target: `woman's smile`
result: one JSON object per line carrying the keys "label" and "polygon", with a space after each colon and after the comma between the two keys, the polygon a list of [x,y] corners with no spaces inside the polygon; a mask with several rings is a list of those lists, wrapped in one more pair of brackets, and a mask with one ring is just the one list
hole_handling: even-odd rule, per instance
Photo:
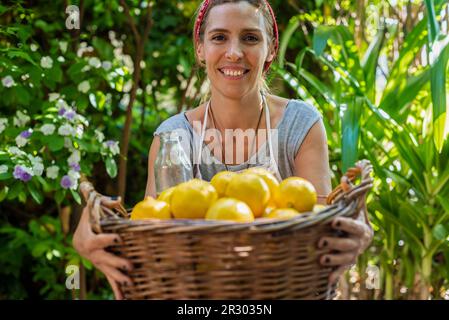
{"label": "woman's smile", "polygon": [[243,68],[239,67],[224,67],[222,68],[218,68],[218,71],[222,74],[223,78],[227,79],[228,80],[239,80],[245,78],[250,71],[250,69]]}

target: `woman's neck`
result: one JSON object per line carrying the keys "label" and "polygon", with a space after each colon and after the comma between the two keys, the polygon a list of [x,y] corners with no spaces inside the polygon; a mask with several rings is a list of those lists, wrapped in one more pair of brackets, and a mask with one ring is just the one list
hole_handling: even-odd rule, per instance
{"label": "woman's neck", "polygon": [[220,129],[240,129],[244,130],[254,128],[259,117],[262,100],[261,95],[259,91],[255,91],[239,99],[233,99],[225,96],[219,93],[215,93],[212,91],[211,103],[210,107],[212,108],[216,121],[219,123]]}

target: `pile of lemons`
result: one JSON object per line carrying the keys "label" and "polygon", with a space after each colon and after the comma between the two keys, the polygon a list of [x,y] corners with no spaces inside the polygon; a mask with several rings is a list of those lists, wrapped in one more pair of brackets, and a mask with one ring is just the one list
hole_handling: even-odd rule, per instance
{"label": "pile of lemons", "polygon": [[317,204],[317,194],[312,184],[303,178],[295,177],[290,177],[280,182],[267,170],[260,168],[250,168],[240,173],[228,171],[223,171],[216,174],[210,182],[194,179],[163,191],[157,199],[147,197],[133,208],[131,215],[131,220],[148,219],[195,219],[218,220],[228,220],[236,222],[252,222],[256,218],[289,219],[305,212],[318,212],[325,207]]}

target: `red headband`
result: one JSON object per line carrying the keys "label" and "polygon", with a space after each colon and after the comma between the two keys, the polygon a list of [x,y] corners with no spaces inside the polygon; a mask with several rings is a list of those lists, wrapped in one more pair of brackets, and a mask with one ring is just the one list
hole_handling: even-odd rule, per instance
{"label": "red headband", "polygon": [[[211,2],[210,0],[204,0],[201,7],[196,21],[194,26],[195,38],[195,42],[198,42],[200,37],[200,31],[203,20]],[[269,0],[265,0],[265,2],[268,8],[272,18],[273,22],[273,29],[275,40],[275,52],[276,54],[278,49],[279,43],[279,39],[278,28],[275,16],[273,10],[268,1]],[[271,65],[272,61],[268,62],[265,62],[264,68],[264,72],[267,72]]]}

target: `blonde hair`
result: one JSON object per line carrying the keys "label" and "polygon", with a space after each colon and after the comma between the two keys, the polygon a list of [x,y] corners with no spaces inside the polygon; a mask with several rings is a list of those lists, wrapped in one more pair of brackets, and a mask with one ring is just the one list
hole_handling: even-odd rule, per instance
{"label": "blonde hair", "polygon": [[[273,29],[274,23],[273,18],[267,5],[266,0],[211,0],[206,12],[205,12],[199,31],[199,41],[204,41],[204,34],[208,16],[211,9],[216,6],[227,3],[231,3],[246,2],[258,9],[261,9],[263,15],[266,28],[266,31],[268,35],[268,46],[273,45],[275,41],[274,28]],[[197,72],[204,68],[204,63],[198,59],[197,53],[197,43],[196,39],[195,30],[193,30],[194,55],[195,55],[196,66]],[[259,87],[265,94],[269,94],[270,90],[264,72],[259,80]],[[210,99],[211,93],[209,79],[207,79],[207,88],[206,93],[202,95],[200,103],[203,103]],[[195,21],[197,21],[200,10],[202,5],[200,5],[197,10],[195,16]],[[198,78],[201,78],[200,74]]]}

